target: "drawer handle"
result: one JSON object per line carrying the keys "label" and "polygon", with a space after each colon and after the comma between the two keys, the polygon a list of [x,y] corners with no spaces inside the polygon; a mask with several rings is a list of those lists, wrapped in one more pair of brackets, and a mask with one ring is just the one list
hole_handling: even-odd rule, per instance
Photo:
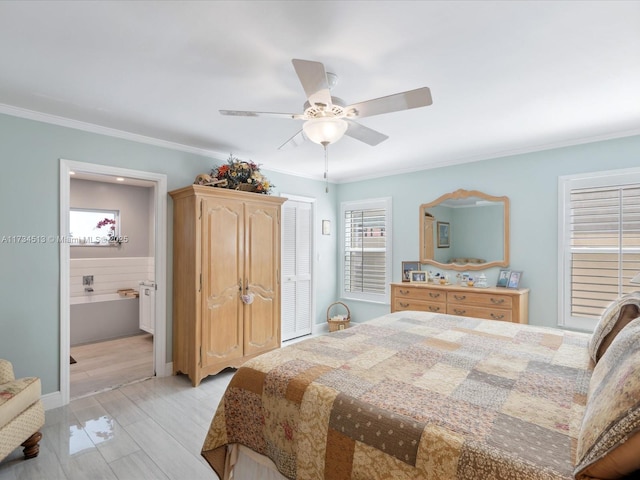
{"label": "drawer handle", "polygon": [[429,296],[432,298],[439,298],[441,294],[439,293],[437,293],[429,292]]}
{"label": "drawer handle", "polygon": [[454,294],[455,295],[453,295],[456,300],[461,301],[466,299],[466,296],[464,295],[459,296]]}
{"label": "drawer handle", "polygon": [[399,304],[402,308],[406,308],[409,307],[409,303],[407,303],[399,302]]}
{"label": "drawer handle", "polygon": [[405,295],[409,294],[411,292],[408,290],[404,290],[400,289],[399,292],[400,294]]}
{"label": "drawer handle", "polygon": [[493,313],[490,314],[490,315],[492,319],[498,320],[502,320],[504,318],[504,314],[501,314],[497,315]]}
{"label": "drawer handle", "polygon": [[492,297],[491,296],[490,301],[494,304],[499,304],[497,305],[504,303],[505,299],[503,298],[496,299]]}
{"label": "drawer handle", "polygon": [[440,307],[430,306],[429,305],[429,310],[432,312],[436,312],[440,311]]}
{"label": "drawer handle", "polygon": [[464,315],[466,312],[466,310],[464,310],[454,309],[454,313],[458,315]]}

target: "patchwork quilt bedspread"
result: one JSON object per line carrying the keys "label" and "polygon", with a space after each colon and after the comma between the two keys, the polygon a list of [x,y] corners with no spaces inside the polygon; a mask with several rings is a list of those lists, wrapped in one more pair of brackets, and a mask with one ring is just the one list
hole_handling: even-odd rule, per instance
{"label": "patchwork quilt bedspread", "polygon": [[289,479],[455,479],[476,480],[499,479],[572,479],[576,443],[592,369],[587,351],[588,334],[553,329],[432,313],[403,311],[392,313],[341,331],[303,341],[252,359],[237,371],[217,409],[203,446],[202,454],[223,479],[226,445],[240,443],[272,459],[280,472]]}

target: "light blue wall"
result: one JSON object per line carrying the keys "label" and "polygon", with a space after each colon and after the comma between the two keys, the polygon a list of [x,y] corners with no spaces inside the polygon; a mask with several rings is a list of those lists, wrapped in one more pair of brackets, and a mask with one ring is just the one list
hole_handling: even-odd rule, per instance
{"label": "light blue wall", "polygon": [[[0,356],[11,360],[18,375],[40,376],[44,394],[59,390],[60,323],[59,244],[9,243],[8,237],[22,235],[28,236],[59,235],[59,158],[167,174],[169,191],[192,183],[197,174],[209,172],[212,167],[225,161],[179,151],[0,114],[0,156],[2,168],[0,172],[0,242],[4,236],[6,241],[0,244]],[[265,171],[265,175],[276,185],[275,194],[282,192],[317,198],[317,261],[322,262],[323,274],[317,277],[318,301],[317,322],[325,321],[323,306],[335,297],[335,236],[321,237],[319,219],[324,218],[335,220],[335,193],[325,194],[324,183]],[[168,198],[168,211],[167,308],[167,362],[172,359],[172,299],[172,201]]]}
{"label": "light blue wall", "polygon": [[504,220],[504,207],[500,205],[480,205],[453,209],[453,217],[451,221],[451,251],[450,258],[478,258],[495,261],[503,258],[504,231],[503,226]]}
{"label": "light blue wall", "polygon": [[[127,241],[117,246],[94,246],[70,245],[70,258],[103,258],[126,257],[149,257],[153,256],[152,240],[154,235],[151,219],[154,215],[152,208],[155,204],[153,202],[153,188],[112,183],[106,183],[70,178],[70,209],[118,210],[120,216],[119,220],[120,236],[127,236]],[[95,236],[101,235],[100,230],[96,230]]]}
{"label": "light blue wall", "polygon": [[[556,327],[558,319],[558,256],[558,176],[590,172],[640,167],[640,136],[634,136],[471,163],[340,185],[338,191],[338,209],[341,201],[389,196],[393,197],[393,281],[401,282],[401,261],[418,259],[419,217],[419,205],[434,200],[444,194],[461,188],[482,191],[491,195],[509,197],[511,210],[510,254],[510,269],[524,271],[520,287],[530,288],[529,323],[539,325]],[[389,306],[369,304],[355,301],[344,301],[350,305],[354,322],[389,312]],[[495,284],[498,268],[485,271],[490,284]]]}
{"label": "light blue wall", "polygon": [[[511,201],[511,268],[524,271],[522,286],[531,288],[530,305],[530,324],[555,326],[557,321],[557,182],[560,175],[640,166],[640,136],[636,136],[479,162],[332,186],[328,195],[324,190],[324,183],[266,171],[266,175],[276,186],[274,194],[284,193],[316,198],[316,231],[315,286],[317,294],[316,324],[326,322],[326,308],[338,299],[337,274],[340,263],[337,245],[338,213],[341,201],[392,196],[393,200],[393,280],[401,281],[401,261],[418,259],[418,206],[459,188],[476,189],[494,195],[507,195]],[[18,235],[57,235],[59,227],[59,158],[167,174],[169,191],[190,184],[198,173],[209,172],[212,166],[223,161],[183,152],[0,114],[0,156],[2,163],[0,178],[0,237]],[[59,382],[59,248],[57,244],[15,244],[6,242],[0,245],[0,356],[14,362],[17,374],[41,376],[44,393],[57,391]],[[168,204],[168,249],[167,308],[168,316],[167,361],[171,361],[172,211],[170,198]],[[348,301],[354,323],[389,312],[389,305]],[[320,225],[322,219],[332,220],[332,235],[321,236]],[[487,271],[490,282],[495,282],[497,270]]]}

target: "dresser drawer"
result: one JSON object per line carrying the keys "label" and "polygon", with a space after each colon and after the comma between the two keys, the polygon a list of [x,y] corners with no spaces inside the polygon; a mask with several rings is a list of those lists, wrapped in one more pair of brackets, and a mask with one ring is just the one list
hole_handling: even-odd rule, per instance
{"label": "dresser drawer", "polygon": [[493,320],[526,324],[528,320],[528,289],[510,289],[490,287],[484,288],[462,287],[458,285],[444,285],[405,283],[391,284],[391,311],[413,310]]}
{"label": "dresser drawer", "polygon": [[449,303],[447,306],[447,314],[485,319],[496,320],[511,322],[512,320],[512,310],[508,309],[493,308],[464,304],[455,304]]}
{"label": "dresser drawer", "polygon": [[404,299],[412,299],[432,301],[446,303],[446,297],[447,293],[444,291],[440,291],[433,289],[418,287],[394,287],[394,295],[397,297],[401,297]]}
{"label": "dresser drawer", "polygon": [[512,297],[507,295],[494,294],[487,292],[475,292],[470,290],[468,293],[459,291],[451,292],[447,292],[447,304],[470,305],[497,308],[512,309]]}
{"label": "dresser drawer", "polygon": [[436,302],[430,302],[421,300],[417,300],[405,298],[396,298],[393,307],[393,311],[412,310],[423,311],[437,313],[446,313],[446,305],[444,302],[440,303]]}

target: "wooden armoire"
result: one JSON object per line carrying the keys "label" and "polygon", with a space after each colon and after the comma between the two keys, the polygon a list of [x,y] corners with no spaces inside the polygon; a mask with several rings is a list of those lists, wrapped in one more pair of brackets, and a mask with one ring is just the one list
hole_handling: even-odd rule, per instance
{"label": "wooden armoire", "polygon": [[281,347],[280,327],[280,226],[281,206],[287,198],[206,186],[192,185],[169,193],[173,199],[173,372],[187,374],[195,387],[208,375],[215,374],[228,367],[240,367],[248,358]]}

